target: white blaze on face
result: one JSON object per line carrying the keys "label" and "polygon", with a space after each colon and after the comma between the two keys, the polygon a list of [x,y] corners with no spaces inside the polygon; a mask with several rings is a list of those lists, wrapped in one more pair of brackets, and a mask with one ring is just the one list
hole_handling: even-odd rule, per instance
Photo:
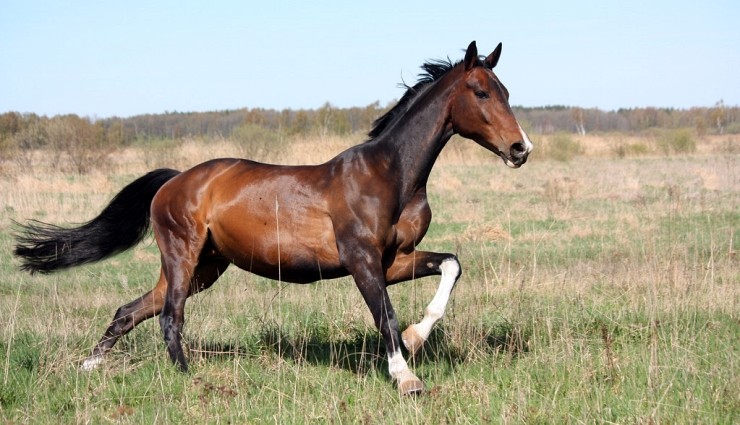
{"label": "white blaze on face", "polygon": [[521,134],[522,138],[527,154],[528,154],[532,151],[534,147],[533,144],[526,133],[518,123],[519,130]]}
{"label": "white blaze on face", "polygon": [[[526,133],[522,128],[520,124],[517,121],[517,125],[520,133],[521,138],[521,142],[524,147],[524,154],[521,156],[525,156],[525,157],[531,153],[534,147],[533,143],[531,141]],[[507,154],[500,152],[499,151],[499,155],[503,160],[508,167],[513,168],[517,168],[521,166],[521,163],[517,164],[512,161]]]}

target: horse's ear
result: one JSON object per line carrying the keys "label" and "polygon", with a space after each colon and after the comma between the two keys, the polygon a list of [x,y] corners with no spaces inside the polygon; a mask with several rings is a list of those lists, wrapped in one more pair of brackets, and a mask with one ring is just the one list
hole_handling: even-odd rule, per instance
{"label": "horse's ear", "polygon": [[468,47],[465,55],[464,62],[465,70],[467,71],[471,69],[476,66],[479,60],[478,57],[476,42],[472,41]]}
{"label": "horse's ear", "polygon": [[484,63],[487,68],[492,69],[495,67],[499,60],[501,54],[502,48],[502,43],[499,43],[495,50],[485,59]]}

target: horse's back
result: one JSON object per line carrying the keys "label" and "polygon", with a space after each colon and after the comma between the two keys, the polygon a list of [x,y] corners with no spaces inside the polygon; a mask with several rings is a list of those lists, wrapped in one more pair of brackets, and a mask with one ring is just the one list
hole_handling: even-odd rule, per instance
{"label": "horse's back", "polygon": [[160,190],[153,204],[153,219],[171,222],[173,227],[203,227],[215,253],[228,259],[239,267],[266,277],[298,282],[307,282],[344,275],[346,271],[340,266],[329,202],[330,191],[326,191],[325,171],[319,166],[278,166],[237,159],[220,159],[202,163],[179,175]]}

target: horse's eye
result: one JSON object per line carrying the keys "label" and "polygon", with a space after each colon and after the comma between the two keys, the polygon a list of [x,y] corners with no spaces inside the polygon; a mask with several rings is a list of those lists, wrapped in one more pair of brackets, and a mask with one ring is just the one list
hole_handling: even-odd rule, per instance
{"label": "horse's eye", "polygon": [[487,92],[478,90],[480,91],[478,91],[475,92],[475,96],[480,99],[485,99],[489,98],[489,96]]}

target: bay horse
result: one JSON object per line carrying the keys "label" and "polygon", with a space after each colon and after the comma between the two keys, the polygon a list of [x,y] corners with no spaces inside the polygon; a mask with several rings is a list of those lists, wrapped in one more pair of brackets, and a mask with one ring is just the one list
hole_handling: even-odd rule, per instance
{"label": "bay horse", "polygon": [[[81,367],[90,370],[102,362],[115,343],[142,321],[158,315],[169,357],[183,372],[189,369],[181,343],[186,298],[210,287],[231,264],[258,275],[284,282],[305,283],[351,275],[371,312],[386,347],[389,373],[403,395],[421,392],[424,386],[409,368],[400,348],[402,343],[412,355],[420,349],[437,321],[443,317],[448,300],[462,270],[455,254],[424,252],[415,249],[427,232],[432,216],[425,189],[434,162],[453,134],[470,139],[499,156],[508,167],[517,168],[525,163],[533,145],[514,117],[508,102],[508,92],[493,72],[501,53],[501,43],[488,57],[479,57],[473,40],[461,62],[433,61],[425,63],[419,81],[405,92],[396,105],[375,121],[368,140],[319,165],[301,166],[268,165],[243,159],[214,159],[183,172],[167,169],[153,170],[122,189],[96,218],[76,228],[64,228],[35,221],[20,227],[14,254],[21,259],[21,270],[43,273],[94,262],[131,248],[143,239],[151,225],[161,256],[161,274],[153,290],[118,309],[107,329]],[[402,334],[386,286],[430,275],[441,275],[439,286],[420,322],[409,326]]]}

